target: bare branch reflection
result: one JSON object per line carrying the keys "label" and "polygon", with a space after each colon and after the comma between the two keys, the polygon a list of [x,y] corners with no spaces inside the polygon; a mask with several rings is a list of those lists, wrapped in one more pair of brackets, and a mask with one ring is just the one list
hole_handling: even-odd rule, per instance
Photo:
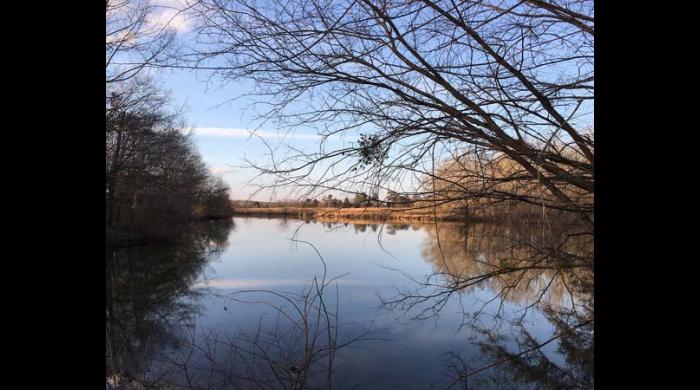
{"label": "bare branch reflection", "polygon": [[[443,224],[424,226],[428,234],[422,250],[424,259],[433,264],[433,273],[421,279],[408,275],[415,283],[411,288],[398,289],[393,297],[383,297],[383,308],[399,311],[412,320],[423,320],[438,316],[453,298],[461,304],[462,296],[478,291],[484,296],[480,304],[470,308],[463,307],[464,325],[472,330],[472,341],[481,348],[482,354],[475,361],[467,362],[457,354],[448,353],[446,363],[451,373],[447,386],[463,385],[466,389],[472,384],[534,383],[539,388],[592,388],[593,336],[593,234],[568,224]],[[549,338],[533,335],[526,318],[543,314],[555,330]],[[554,352],[544,352],[548,345],[556,347]]]}

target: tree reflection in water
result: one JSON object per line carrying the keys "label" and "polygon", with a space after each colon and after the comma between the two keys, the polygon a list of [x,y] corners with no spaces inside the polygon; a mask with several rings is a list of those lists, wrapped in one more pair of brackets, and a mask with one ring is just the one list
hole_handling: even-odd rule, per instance
{"label": "tree reflection in water", "polygon": [[234,226],[232,219],[198,224],[179,239],[177,245],[132,247],[117,249],[108,247],[106,283],[106,368],[109,381],[114,385],[125,388],[154,385],[167,375],[166,365],[159,365],[164,359],[165,347],[176,347],[184,342],[196,310],[197,293],[190,288],[209,260],[227,246],[227,237]]}
{"label": "tree reflection in water", "polygon": [[[567,225],[426,224],[348,224],[325,223],[324,227],[331,229],[343,227],[358,234],[370,234],[374,231],[393,236],[399,231],[420,228],[427,232],[420,255],[432,265],[432,274],[383,301],[386,308],[402,310],[409,318],[419,320],[438,315],[450,299],[493,293],[473,308],[464,308],[464,326],[472,330],[471,342],[481,348],[479,356],[465,356],[447,351],[445,362],[449,373],[436,388],[593,388],[593,235]],[[259,327],[255,333],[229,335],[209,334],[195,347],[192,319],[197,311],[197,293],[191,287],[213,255],[227,245],[226,241],[233,223],[202,224],[181,240],[179,246],[130,248],[109,252],[108,257],[107,292],[107,373],[113,379],[120,378],[121,387],[173,384],[187,388],[304,388],[313,382],[321,387],[330,381],[335,351],[348,343],[376,337],[370,330],[348,341],[338,336],[337,312],[326,310],[322,293],[325,278],[299,295],[281,297],[289,306],[275,306],[279,314],[271,325]],[[528,317],[533,315],[544,317],[552,326],[551,332],[532,329]],[[289,309],[301,307],[301,323]],[[281,220],[278,229],[288,229],[288,221]],[[285,326],[285,318],[290,324],[303,323],[306,327]],[[202,374],[195,380],[189,376],[197,370]],[[322,319],[309,321],[313,313]],[[190,360],[192,351],[201,355]],[[316,335],[308,345],[308,334]],[[183,353],[170,356],[173,349]],[[193,381],[208,382],[194,386]]]}
{"label": "tree reflection in water", "polygon": [[[447,387],[488,387],[495,385],[560,389],[565,388],[593,388],[593,234],[570,225],[550,225],[441,224],[425,226],[428,236],[423,246],[422,256],[433,265],[434,273],[421,280],[413,279],[416,287],[400,291],[394,296],[383,301],[385,308],[401,310],[415,320],[427,319],[439,314],[451,298],[460,296],[476,288],[493,291],[493,295],[471,311],[464,311],[464,325],[472,328],[472,341],[481,348],[482,355],[469,361],[454,353],[448,353],[446,359],[451,375],[443,384]],[[554,327],[554,333],[546,338],[535,336],[525,320],[534,311],[543,314]],[[503,310],[506,304],[519,306],[519,310]],[[545,350],[555,344],[555,353]]]}
{"label": "tree reflection in water", "polygon": [[[386,223],[380,232],[394,236],[398,230],[423,229],[428,233],[421,252],[424,259],[433,265],[433,273],[422,280],[411,277],[414,288],[397,291],[396,295],[382,301],[384,308],[398,309],[412,320],[423,320],[437,316],[452,297],[467,295],[475,289],[494,292],[491,296],[471,311],[465,310],[463,326],[471,328],[472,342],[480,347],[481,354],[468,360],[453,352],[445,353],[449,375],[437,387],[489,388],[495,387],[518,388],[581,389],[593,388],[594,325],[593,278],[594,274],[593,233],[570,224],[544,222],[537,224],[477,224],[445,223],[417,225]],[[527,315],[536,313],[544,317],[554,328],[548,336],[536,335],[528,328]],[[354,223],[355,234],[367,232],[367,223]],[[519,310],[505,309],[505,305],[517,305]]]}

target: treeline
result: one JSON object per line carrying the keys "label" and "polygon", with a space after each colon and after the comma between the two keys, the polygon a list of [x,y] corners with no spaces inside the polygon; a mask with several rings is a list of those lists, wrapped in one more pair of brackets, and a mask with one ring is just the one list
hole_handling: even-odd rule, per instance
{"label": "treeline", "polygon": [[[511,219],[536,219],[543,217],[564,220],[578,219],[582,216],[592,219],[594,203],[593,193],[582,189],[559,178],[548,176],[547,181],[556,185],[557,191],[569,200],[563,202],[536,178],[515,161],[502,153],[483,153],[465,152],[442,162],[431,176],[425,178],[419,190],[432,194],[430,198],[438,210],[464,213],[477,218],[509,217]],[[562,147],[559,153],[571,161],[583,161],[582,157]],[[566,166],[562,165],[558,167],[563,177],[567,172]]]}
{"label": "treeline", "polygon": [[227,185],[220,178],[209,173],[189,135],[183,131],[184,124],[180,113],[169,110],[169,100],[166,94],[159,90],[147,78],[134,78],[126,82],[108,86],[108,95],[106,109],[106,212],[108,243],[113,245],[135,242],[167,241],[179,236],[195,220],[230,216],[232,212]]}
{"label": "treeline", "polygon": [[331,207],[338,208],[377,207],[411,207],[416,202],[426,199],[418,195],[408,196],[389,191],[385,197],[381,198],[377,192],[370,196],[363,192],[354,194],[352,197],[337,198],[330,194],[320,198],[320,200],[315,198],[307,198],[300,200],[286,200],[266,202],[246,200],[236,200],[231,202],[234,208],[277,208],[281,207],[308,208]]}
{"label": "treeline", "polygon": [[[378,190],[369,195],[363,192],[351,194],[341,199],[330,194],[322,197],[268,202],[252,201],[234,201],[233,206],[244,213],[250,213],[257,209],[262,213],[272,215],[298,214],[301,209],[348,209],[359,208],[372,210],[373,214],[385,216],[385,211],[391,212],[394,217],[400,212],[406,212],[412,215],[431,214],[447,220],[459,220],[540,221],[544,218],[551,222],[573,222],[582,214],[593,216],[593,195],[570,184],[557,182],[558,189],[570,200],[565,203],[558,201],[538,180],[534,180],[521,166],[503,154],[497,153],[491,154],[467,152],[442,160],[431,175],[424,175],[420,184],[412,191],[397,192],[386,188],[380,188],[386,194],[380,197]],[[576,155],[566,155],[571,160],[579,159]],[[367,216],[366,210],[362,215]]]}
{"label": "treeline", "polygon": [[106,1],[106,124],[106,220],[108,245],[171,241],[176,239],[189,229],[195,220],[226,217],[232,215],[228,186],[219,178],[210,174],[187,133],[181,111],[174,110],[167,92],[156,86],[148,74],[149,66],[164,60],[176,49],[175,32],[166,28],[154,28],[150,22],[154,9],[148,2],[130,1]]}

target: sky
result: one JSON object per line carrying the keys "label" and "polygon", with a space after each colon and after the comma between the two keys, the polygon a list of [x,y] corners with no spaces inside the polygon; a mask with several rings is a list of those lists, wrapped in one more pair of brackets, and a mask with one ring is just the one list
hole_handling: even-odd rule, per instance
{"label": "sky", "polygon": [[[251,137],[251,130],[264,137],[276,134],[266,129],[257,129],[258,125],[245,114],[246,105],[244,101],[229,102],[251,90],[248,86],[222,86],[208,82],[206,75],[188,70],[168,70],[159,72],[157,77],[163,87],[169,90],[176,105],[184,105],[186,121],[193,130],[193,138],[204,161],[213,173],[222,177],[231,186],[231,198],[236,199],[248,199],[255,189],[246,184],[254,175],[253,170],[243,168],[246,159],[259,160],[265,157],[267,150],[263,143],[256,137]],[[265,196],[257,196],[255,200],[267,200]],[[314,139],[303,140],[313,144]]]}
{"label": "sky", "polygon": [[[273,194],[269,191],[255,191],[260,189],[249,183],[256,177],[256,171],[250,168],[248,161],[264,163],[269,160],[269,149],[261,139],[270,144],[288,144],[300,149],[307,150],[317,147],[320,137],[312,130],[299,129],[292,134],[278,131],[274,126],[262,124],[254,119],[254,111],[250,109],[252,101],[244,96],[254,91],[251,83],[238,81],[227,85],[220,80],[211,78],[210,72],[201,70],[156,68],[149,70],[149,75],[154,78],[161,88],[170,92],[174,107],[183,107],[185,120],[192,131],[193,139],[203,159],[213,174],[221,176],[231,187],[231,199],[249,199],[268,201],[273,199]],[[151,4],[158,6],[152,12],[151,21],[153,25],[166,27],[177,32],[178,41],[186,45],[192,40],[192,23],[186,13],[178,13],[176,9],[181,9],[184,0],[151,0]],[[274,194],[275,199],[284,198],[286,193]]]}
{"label": "sky", "polygon": [[[288,129],[277,129],[273,123],[264,123],[255,119],[255,112],[251,107],[254,99],[245,96],[255,91],[252,83],[237,80],[225,85],[221,79],[211,77],[211,73],[205,70],[198,70],[155,67],[145,70],[149,77],[171,95],[173,108],[182,108],[185,121],[192,132],[192,137],[203,160],[213,174],[221,176],[230,187],[231,199],[249,199],[261,201],[295,199],[302,195],[287,188],[277,189],[274,193],[269,190],[262,190],[257,186],[261,181],[256,170],[250,167],[251,162],[268,167],[271,160],[268,145],[275,149],[275,158],[278,162],[293,150],[302,150],[306,152],[318,152],[321,138],[313,128],[295,128],[291,134]],[[149,26],[157,30],[164,28],[176,31],[178,44],[189,45],[194,42],[193,22],[187,12],[178,12],[188,0],[143,0],[155,7],[150,9]],[[327,148],[335,150],[350,143],[356,142],[361,128],[347,132],[343,139],[332,135],[323,141]],[[322,191],[324,195],[329,194],[341,198],[352,195],[339,191]],[[344,167],[351,162],[347,160],[339,163],[338,167]],[[316,166],[320,172],[326,167],[325,162]]]}
{"label": "sky", "polygon": [[[203,160],[213,174],[221,176],[231,187],[231,199],[271,200],[271,193],[264,191],[252,197],[257,187],[247,184],[255,175],[255,170],[245,167],[246,159],[257,162],[268,161],[268,149],[259,137],[272,144],[282,142],[304,149],[315,148],[320,139],[315,132],[300,130],[292,134],[282,134],[273,127],[261,125],[253,119],[253,113],[249,110],[251,101],[243,96],[253,91],[252,84],[236,81],[235,84],[223,85],[221,80],[210,80],[209,72],[184,69],[151,68],[145,72],[164,90],[170,92],[173,107],[182,108],[185,120],[192,133],[193,139]],[[180,43],[187,44],[192,40],[191,28],[193,24],[185,13],[178,12],[185,0],[149,0],[153,7],[149,13],[148,26],[155,29],[166,28],[174,30]],[[255,131],[256,136],[252,136],[251,131]]]}
{"label": "sky", "polygon": [[[220,80],[209,80],[209,75],[203,71],[169,69],[158,71],[153,75],[161,87],[169,91],[173,99],[173,106],[182,106],[187,124],[192,130],[193,138],[203,159],[212,173],[220,176],[231,186],[231,199],[250,199],[262,201],[271,201],[273,194],[267,190],[256,192],[259,188],[249,182],[256,177],[256,171],[250,167],[250,162],[266,164],[270,153],[266,142],[273,147],[280,147],[278,157],[283,154],[286,147],[291,146],[304,150],[317,150],[321,137],[312,129],[296,129],[292,134],[285,130],[280,130],[270,124],[261,124],[250,107],[252,100],[246,99],[244,95],[253,91],[253,85],[240,81],[224,86]],[[282,191],[275,195],[274,199],[280,200],[286,197],[287,192]],[[325,142],[331,145],[342,141],[331,137]]]}
{"label": "sky", "polygon": [[[195,71],[188,69],[161,69],[149,69],[150,74],[162,88],[170,92],[175,106],[183,106],[185,119],[192,131],[194,141],[204,161],[212,173],[221,176],[230,186],[232,199],[272,200],[270,191],[265,191],[255,194],[257,187],[248,183],[256,176],[255,170],[248,167],[246,160],[263,163],[269,160],[269,150],[260,137],[273,144],[288,144],[303,150],[317,150],[320,137],[311,129],[297,129],[293,134],[283,133],[269,123],[262,123],[255,120],[255,112],[251,108],[252,100],[245,96],[253,91],[253,85],[248,82],[237,81],[224,85],[220,79],[210,79],[209,72],[201,70]],[[176,10],[184,0],[151,0],[152,4],[163,6],[152,13],[151,23],[155,25],[167,26],[177,32],[179,40],[186,44],[192,39],[191,29],[192,24],[184,14],[178,14]],[[344,141],[331,138],[330,143],[339,143]],[[277,194],[277,199],[284,198],[286,193]],[[253,130],[257,136],[252,136]]]}

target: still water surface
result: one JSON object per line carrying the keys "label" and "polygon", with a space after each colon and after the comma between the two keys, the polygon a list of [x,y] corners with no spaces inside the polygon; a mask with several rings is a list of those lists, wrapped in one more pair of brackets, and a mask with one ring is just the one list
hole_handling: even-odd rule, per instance
{"label": "still water surface", "polygon": [[[489,271],[486,265],[516,255],[517,248],[497,245],[511,233],[507,228],[487,237],[478,233],[488,230],[479,225],[443,224],[411,225],[393,224],[339,223],[256,218],[234,218],[231,222],[206,224],[194,237],[178,246],[125,249],[114,253],[108,277],[108,349],[116,359],[107,359],[108,372],[120,372],[119,383],[153,383],[168,388],[272,388],[295,387],[276,375],[294,375],[305,352],[298,347],[305,335],[285,330],[293,323],[301,323],[291,302],[314,293],[312,280],[337,278],[324,289],[325,303],[332,319],[321,323],[319,334],[324,339],[323,324],[332,324],[335,345],[347,344],[333,355],[332,379],[327,378],[328,358],[320,357],[305,386],[320,388],[332,387],[342,389],[397,389],[456,388],[508,388],[541,387],[536,381],[528,383],[522,377],[499,371],[499,365],[466,379],[458,377],[461,371],[490,365],[495,357],[486,353],[480,328],[515,336],[524,328],[534,344],[550,339],[558,329],[539,307],[541,302],[558,307],[570,303],[574,308],[582,298],[556,280],[559,273],[540,272],[520,278],[516,284],[506,278],[485,280],[441,299],[443,295],[417,301],[416,306],[386,304],[410,294],[415,298],[444,290],[457,276]],[[554,367],[567,365],[567,358],[559,350],[559,341],[551,342],[538,349]],[[505,341],[505,345],[516,352],[524,346]],[[251,339],[268,343],[258,351]],[[270,353],[273,364],[260,364]],[[431,286],[420,286],[432,274]],[[512,325],[512,319],[518,319],[518,328]]]}

